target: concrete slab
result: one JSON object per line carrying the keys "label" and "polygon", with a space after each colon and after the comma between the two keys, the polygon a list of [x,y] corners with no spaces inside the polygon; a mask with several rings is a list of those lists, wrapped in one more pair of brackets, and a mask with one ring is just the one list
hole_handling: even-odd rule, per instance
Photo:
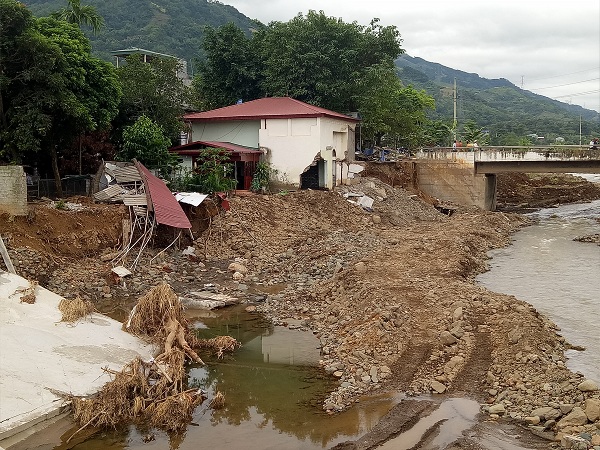
{"label": "concrete slab", "polygon": [[20,276],[0,271],[0,440],[5,439],[44,420],[59,414],[64,407],[63,399],[52,393],[50,389],[77,395],[91,395],[112,378],[102,370],[104,366],[117,371],[139,355],[146,360],[151,358],[153,349],[135,337],[121,330],[121,323],[99,314],[94,314],[73,324],[60,322],[62,315],[58,309],[58,303],[63,298],[41,287],[36,288],[36,300],[35,304],[21,303],[18,289],[30,286],[28,281]]}

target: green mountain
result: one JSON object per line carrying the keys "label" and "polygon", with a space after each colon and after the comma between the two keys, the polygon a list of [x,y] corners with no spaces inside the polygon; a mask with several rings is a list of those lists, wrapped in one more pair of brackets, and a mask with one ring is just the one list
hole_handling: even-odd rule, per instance
{"label": "green mountain", "polygon": [[472,120],[489,131],[493,142],[498,144],[509,143],[498,141],[496,137],[522,137],[532,133],[545,137],[546,143],[553,143],[556,137],[563,137],[566,143],[579,144],[580,116],[582,136],[589,137],[600,130],[600,116],[598,112],[554,100],[519,88],[505,79],[485,79],[476,74],[454,69],[405,54],[396,60],[399,76],[405,85],[411,85],[419,89],[423,89],[436,100],[436,111],[431,114],[431,119],[437,119],[452,123],[454,112],[454,79],[457,86],[457,119],[459,127],[467,121]]}
{"label": "green mountain", "polygon": [[[94,6],[105,21],[105,27],[95,36],[88,30],[84,30],[92,43],[94,53],[103,59],[111,60],[110,51],[135,47],[176,56],[188,61],[188,67],[195,58],[201,55],[203,28],[207,26],[217,27],[232,21],[243,30],[250,30],[255,22],[242,14],[233,7],[213,0],[82,0],[81,4]],[[66,0],[25,0],[28,8],[37,16],[45,16],[67,6]]]}
{"label": "green mountain", "polygon": [[[600,133],[600,114],[595,111],[557,101],[520,89],[505,79],[488,79],[404,54],[396,62],[399,75],[404,84],[423,89],[436,100],[436,111],[431,114],[431,119],[439,119],[451,124],[453,117],[453,86],[455,78],[457,85],[457,117],[459,126],[471,119],[489,131],[494,144],[515,144],[519,137],[534,133],[545,137],[547,142],[553,142],[556,137],[563,137],[567,143],[575,144],[579,142],[580,116],[582,135],[587,138]],[[233,7],[214,0],[82,0],[82,4],[95,6],[104,19],[106,27],[95,36],[90,32],[86,32],[93,45],[93,52],[103,59],[111,60],[110,51],[136,47],[176,56],[187,61],[189,70],[193,75],[193,60],[202,54],[201,46],[204,26],[216,27],[232,21],[243,30],[249,31],[258,23],[242,14]],[[47,15],[66,6],[66,0],[26,0],[28,6],[36,16]]]}

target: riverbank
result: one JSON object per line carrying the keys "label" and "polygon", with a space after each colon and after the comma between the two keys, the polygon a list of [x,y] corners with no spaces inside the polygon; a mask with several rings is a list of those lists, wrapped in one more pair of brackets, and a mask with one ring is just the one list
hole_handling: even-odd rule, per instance
{"label": "riverbank", "polygon": [[[330,394],[322,407],[332,413],[351,407],[364,394],[395,389],[411,394],[428,393],[470,397],[480,402],[489,419],[523,424],[535,433],[549,439],[586,431],[595,435],[599,423],[593,412],[600,392],[585,390],[582,377],[566,369],[564,352],[569,347],[554,325],[528,304],[510,296],[492,293],[473,283],[474,276],[485,269],[488,250],[508,245],[511,233],[528,223],[522,215],[456,207],[448,217],[410,191],[389,186],[374,178],[334,192],[308,191],[262,196],[232,197],[230,212],[213,218],[210,229],[194,242],[194,255],[185,255],[179,250],[166,253],[150,264],[150,254],[144,257],[132,277],[117,285],[110,276],[110,267],[98,250],[117,245],[122,211],[117,206],[85,204],[79,210],[65,211],[39,204],[32,219],[0,222],[0,232],[5,237],[17,271],[42,280],[45,286],[66,297],[80,296],[123,318],[137,298],[160,281],[168,281],[180,294],[212,284],[216,290],[252,304],[278,324],[297,323],[320,338],[323,370],[339,380],[339,387]],[[344,199],[344,192],[351,199],[362,193],[374,199],[372,211],[368,212]],[[232,261],[238,264],[237,275],[227,269]]]}

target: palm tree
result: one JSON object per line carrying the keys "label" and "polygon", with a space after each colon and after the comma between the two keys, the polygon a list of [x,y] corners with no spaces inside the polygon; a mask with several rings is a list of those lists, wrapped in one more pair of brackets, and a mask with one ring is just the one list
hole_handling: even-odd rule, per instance
{"label": "palm tree", "polygon": [[86,5],[81,5],[80,0],[67,0],[68,4],[68,7],[64,8],[53,14],[54,17],[79,26],[83,25],[91,27],[95,35],[104,25],[104,20],[98,13],[94,6]]}

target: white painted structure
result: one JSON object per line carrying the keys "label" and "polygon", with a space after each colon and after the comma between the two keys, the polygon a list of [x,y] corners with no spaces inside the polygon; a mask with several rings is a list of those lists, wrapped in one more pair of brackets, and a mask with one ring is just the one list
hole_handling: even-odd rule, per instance
{"label": "white painted structure", "polygon": [[231,143],[261,150],[263,154],[262,160],[269,163],[277,172],[277,181],[283,185],[294,187],[318,187],[331,189],[338,184],[344,183],[348,176],[348,165],[354,161],[354,150],[355,142],[354,131],[358,120],[348,116],[301,102],[287,97],[266,98],[201,113],[188,114],[185,119],[191,123],[191,142],[216,141]]}

